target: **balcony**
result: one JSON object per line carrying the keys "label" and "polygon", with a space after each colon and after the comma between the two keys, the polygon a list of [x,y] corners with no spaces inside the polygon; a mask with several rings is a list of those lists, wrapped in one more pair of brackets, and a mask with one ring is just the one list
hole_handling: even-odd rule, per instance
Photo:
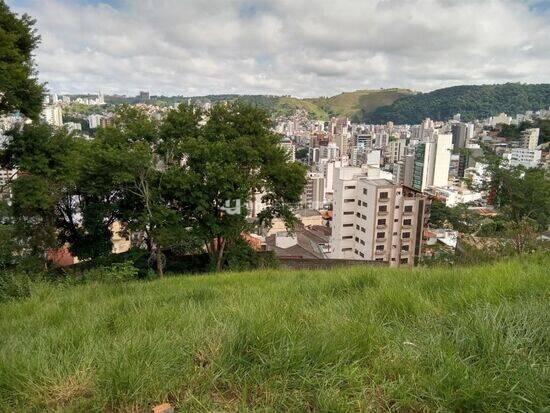
{"label": "balcony", "polygon": [[410,252],[409,250],[401,250],[400,252],[401,256],[408,256]]}
{"label": "balcony", "polygon": [[388,211],[378,211],[378,215],[381,216],[386,216],[388,215]]}
{"label": "balcony", "polygon": [[390,201],[390,198],[386,198],[388,197],[384,198],[380,197],[378,198],[378,202],[380,202],[385,203]]}
{"label": "balcony", "polygon": [[376,237],[375,242],[379,243],[382,242],[386,242],[387,239],[385,235],[383,238],[377,238]]}
{"label": "balcony", "polygon": [[380,256],[385,255],[385,251],[383,250],[376,250],[375,253],[375,255]]}
{"label": "balcony", "polygon": [[376,228],[379,229],[386,229],[387,227],[387,225],[385,224],[380,224],[382,225],[377,225]]}

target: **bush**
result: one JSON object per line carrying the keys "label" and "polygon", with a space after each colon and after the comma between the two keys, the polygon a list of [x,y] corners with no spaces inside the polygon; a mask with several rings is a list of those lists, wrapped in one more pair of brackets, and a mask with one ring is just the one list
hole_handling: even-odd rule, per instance
{"label": "bush", "polygon": [[81,281],[88,281],[111,282],[122,282],[134,280],[138,278],[139,270],[134,266],[132,262],[124,262],[120,263],[114,263],[108,266],[93,268],[82,273]]}
{"label": "bush", "polygon": [[262,252],[260,253],[256,251],[244,240],[241,239],[231,246],[227,252],[226,257],[226,268],[232,271],[242,271],[263,268],[275,268],[278,266],[278,262],[275,256],[272,252]]}
{"label": "bush", "polygon": [[25,298],[29,297],[31,293],[31,282],[29,276],[23,273],[5,272],[0,272],[0,302],[8,301],[8,300]]}

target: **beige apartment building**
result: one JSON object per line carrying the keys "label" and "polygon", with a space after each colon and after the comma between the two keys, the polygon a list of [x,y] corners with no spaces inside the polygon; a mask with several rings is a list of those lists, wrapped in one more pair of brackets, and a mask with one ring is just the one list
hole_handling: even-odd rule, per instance
{"label": "beige apartment building", "polygon": [[329,257],[336,259],[351,259],[388,262],[390,266],[414,266],[415,258],[420,256],[427,200],[426,196],[419,194],[385,179],[370,178],[361,173],[357,174],[357,168],[341,168],[335,174],[332,231]]}

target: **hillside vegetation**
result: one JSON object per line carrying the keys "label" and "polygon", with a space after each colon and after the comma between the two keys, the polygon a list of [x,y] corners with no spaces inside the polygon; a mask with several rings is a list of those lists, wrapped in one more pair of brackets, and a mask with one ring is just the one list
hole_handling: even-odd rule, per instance
{"label": "hillside vegetation", "polygon": [[400,98],[388,106],[379,107],[371,113],[365,115],[364,121],[371,123],[384,123],[390,121],[401,124],[417,124],[427,117],[437,120],[446,120],[458,113],[462,114],[462,119],[468,121],[485,118],[503,112],[512,115],[530,110],[537,110],[550,107],[550,84],[530,84],[508,83],[499,85],[459,86],[440,89],[427,93],[420,93]]}
{"label": "hillside vegetation", "polygon": [[172,277],[157,281],[96,283],[77,286],[33,283],[31,298],[0,304],[0,411],[125,412],[147,412],[157,403],[168,401],[179,411],[314,411],[325,412],[370,411],[542,411],[550,405],[550,297],[549,256],[536,256],[473,268],[396,270],[366,266],[327,271],[264,271],[188,277]]}
{"label": "hillside vegetation", "polygon": [[380,107],[390,105],[398,99],[412,94],[412,91],[405,89],[381,89],[379,90],[358,90],[354,92],[347,92],[331,97],[325,98],[305,99],[315,104],[331,116],[346,116],[351,118],[355,121],[361,121],[362,118],[371,113]]}

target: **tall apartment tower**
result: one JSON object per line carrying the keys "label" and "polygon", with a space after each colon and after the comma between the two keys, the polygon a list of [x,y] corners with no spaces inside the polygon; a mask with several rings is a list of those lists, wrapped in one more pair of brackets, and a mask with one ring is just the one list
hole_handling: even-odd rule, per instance
{"label": "tall apartment tower", "polygon": [[314,173],[309,173],[307,178],[307,182],[303,192],[301,201],[304,207],[311,209],[318,209],[322,208],[324,200],[325,188],[325,179],[322,174]]}
{"label": "tall apartment tower", "polygon": [[437,134],[428,141],[421,143],[416,146],[412,176],[412,188],[417,191],[424,192],[428,187],[435,186],[446,186],[448,181],[452,147],[452,135],[448,134]]}
{"label": "tall apartment tower", "polygon": [[466,124],[462,123],[456,123],[458,124],[453,124],[451,129],[452,131],[452,142],[454,151],[458,151],[460,149],[465,148],[467,139],[468,129]]}
{"label": "tall apartment tower", "polygon": [[522,141],[522,146],[524,149],[535,150],[538,145],[538,142],[540,133],[540,129],[538,128],[532,128],[522,131],[521,137]]}
{"label": "tall apartment tower", "polygon": [[420,257],[427,197],[408,190],[385,179],[371,179],[360,173],[356,173],[359,168],[341,168],[335,172],[333,213],[330,257],[338,259],[351,259],[388,262],[390,266],[413,266],[416,257]]}

